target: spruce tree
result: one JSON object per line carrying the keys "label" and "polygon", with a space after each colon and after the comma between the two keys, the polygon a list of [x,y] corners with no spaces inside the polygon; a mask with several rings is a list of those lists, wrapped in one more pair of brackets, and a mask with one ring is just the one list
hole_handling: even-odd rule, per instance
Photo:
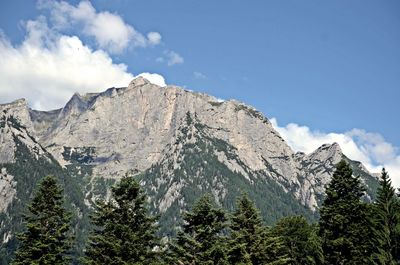
{"label": "spruce tree", "polygon": [[279,220],[276,225],[272,229],[272,233],[277,236],[282,236],[284,243],[284,252],[290,260],[290,264],[295,265],[316,265],[323,264],[323,256],[320,239],[317,235],[315,227],[308,224],[305,218],[301,216],[288,216],[290,217],[285,217]]}
{"label": "spruce tree", "polygon": [[280,237],[268,233],[267,227],[263,223],[260,212],[255,206],[253,202],[249,199],[247,195],[242,195],[237,201],[236,210],[231,217],[230,230],[229,259],[230,264],[267,264],[271,262],[276,262],[273,264],[285,264],[289,260],[282,253],[283,242]]}
{"label": "spruce tree", "polygon": [[377,199],[374,205],[374,215],[376,223],[376,232],[379,249],[377,260],[382,264],[388,264],[386,265],[396,264],[396,258],[398,254],[396,248],[399,231],[398,232],[399,220],[399,212],[398,201],[395,190],[392,186],[390,178],[383,167],[381,175],[381,178],[379,182],[379,187],[377,191]]}
{"label": "spruce tree", "polygon": [[201,265],[205,264],[222,265],[228,264],[227,261],[226,248],[225,243],[226,239],[223,235],[227,219],[224,211],[220,208],[215,207],[210,195],[204,195],[194,205],[192,211],[184,213],[183,217],[184,223],[181,231],[179,231],[176,239],[170,245],[170,264],[182,264]]}
{"label": "spruce tree", "polygon": [[320,210],[319,233],[322,240],[322,247],[325,259],[325,264],[335,264],[339,265],[344,264],[372,264],[370,258],[372,246],[371,239],[371,232],[367,206],[362,200],[365,189],[362,185],[359,178],[352,175],[352,170],[348,164],[343,159],[337,165],[331,181],[326,188],[326,197]]}
{"label": "spruce tree", "polygon": [[17,236],[21,243],[15,254],[15,260],[11,263],[15,265],[42,264],[62,265],[70,263],[69,251],[71,247],[72,238],[69,233],[71,216],[64,208],[63,190],[58,185],[55,177],[49,176],[43,179],[40,183],[37,191],[31,203],[28,207],[29,213],[24,216],[26,224],[26,230]]}
{"label": "spruce tree", "polygon": [[156,236],[157,227],[156,222],[157,218],[150,215],[146,207],[146,198],[138,182],[133,177],[125,177],[112,188],[110,201],[98,200],[94,214],[91,216],[94,229],[89,238],[89,242],[85,251],[84,264],[89,264],[93,265],[102,264],[116,265],[125,264],[159,264],[159,259],[158,253],[153,250],[159,246],[159,240]]}

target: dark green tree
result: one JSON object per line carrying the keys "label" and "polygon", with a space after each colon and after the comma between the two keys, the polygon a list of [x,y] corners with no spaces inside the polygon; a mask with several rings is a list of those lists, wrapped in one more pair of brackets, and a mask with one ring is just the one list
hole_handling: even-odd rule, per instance
{"label": "dark green tree", "polygon": [[398,229],[399,223],[399,210],[398,199],[395,193],[395,190],[392,186],[390,178],[383,167],[381,175],[381,178],[379,182],[379,187],[377,191],[377,198],[374,207],[374,215],[377,239],[377,244],[379,247],[379,251],[377,259],[381,264],[388,264],[386,265],[396,264],[397,251],[396,246],[397,240],[399,233]]}
{"label": "dark green tree", "polygon": [[215,207],[210,195],[204,195],[193,206],[192,211],[184,213],[183,217],[184,223],[182,227],[182,231],[179,231],[176,239],[170,244],[169,251],[170,253],[169,264],[181,264],[202,265],[211,264],[219,265],[228,264],[227,261],[226,248],[225,244],[226,238],[222,235],[226,227],[226,214],[222,209]]}
{"label": "dark green tree", "polygon": [[272,234],[276,236],[280,236],[283,238],[284,244],[283,250],[290,259],[290,264],[297,265],[314,265],[323,264],[324,260],[320,241],[315,226],[309,224],[305,218],[301,216],[291,216],[280,219],[272,229]]}
{"label": "dark green tree", "polygon": [[372,236],[367,205],[362,200],[365,189],[361,183],[359,177],[351,175],[353,173],[348,163],[342,160],[337,165],[331,181],[326,188],[326,197],[320,210],[319,230],[319,234],[322,240],[322,247],[326,264],[332,264],[339,265],[344,264],[348,265],[357,264],[373,264],[369,256],[372,255],[373,243],[371,239]]}
{"label": "dark green tree", "polygon": [[230,239],[228,255],[230,264],[267,264],[273,262],[273,264],[284,264],[288,261],[287,257],[281,254],[282,252],[283,242],[280,236],[273,235],[269,233],[267,227],[264,225],[259,211],[247,195],[242,195],[237,201],[236,211],[232,214],[230,225]]}
{"label": "dark green tree", "polygon": [[72,239],[69,232],[71,215],[65,210],[64,205],[63,191],[53,176],[44,177],[40,183],[37,191],[31,203],[28,207],[29,213],[24,216],[26,224],[26,230],[17,236],[21,244],[15,254],[15,260],[11,263],[15,265],[42,264],[51,264],[58,265],[70,263],[69,251],[71,247]]}
{"label": "dark green tree", "polygon": [[158,227],[156,223],[157,218],[150,215],[146,206],[146,197],[140,187],[139,183],[133,177],[123,177],[119,183],[112,187],[112,192],[110,201],[98,200],[94,214],[90,217],[95,228],[91,233],[83,261],[84,264],[98,265],[99,264],[117,265],[126,264],[159,264],[159,253],[153,250],[159,247],[159,240],[156,235]]}

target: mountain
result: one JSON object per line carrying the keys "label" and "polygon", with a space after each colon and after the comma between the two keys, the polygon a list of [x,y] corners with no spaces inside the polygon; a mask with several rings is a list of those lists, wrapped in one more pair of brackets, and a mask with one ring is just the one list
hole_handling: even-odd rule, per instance
{"label": "mountain", "polygon": [[246,191],[260,209],[267,223],[272,223],[282,216],[293,214],[301,214],[315,220],[324,192],[324,186],[329,182],[336,164],[343,158],[351,164],[355,173],[361,176],[368,189],[367,199],[373,199],[377,181],[360,163],[349,159],[343,154],[338,144],[324,145],[310,154],[294,153],[263,114],[251,107],[234,100],[222,101],[206,94],[196,93],[175,86],[159,87],[140,77],[133,80],[128,87],[109,89],[101,93],[75,94],[62,109],[44,112],[30,109],[24,99],[0,106],[0,219],[1,252],[10,249],[18,227],[13,224],[31,195],[35,184],[43,175],[54,174],[61,179],[77,219],[76,231],[87,231],[86,213],[96,198],[108,196],[110,186],[126,174],[137,177],[148,194],[152,211],[162,214],[161,224],[163,233],[172,235],[179,224],[179,213],[190,206],[202,193],[210,192],[218,203],[231,210],[234,206],[236,196]]}

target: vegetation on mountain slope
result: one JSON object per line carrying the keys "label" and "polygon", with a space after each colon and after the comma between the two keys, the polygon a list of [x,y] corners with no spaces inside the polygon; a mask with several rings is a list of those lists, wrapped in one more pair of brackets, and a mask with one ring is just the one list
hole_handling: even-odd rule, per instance
{"label": "vegetation on mountain slope", "polygon": [[[395,194],[386,171],[382,172],[377,202],[369,203],[362,199],[365,190],[358,177],[353,175],[350,165],[343,160],[337,166],[331,182],[327,187],[326,196],[321,209],[321,218],[317,224],[310,224],[301,216],[284,217],[273,226],[266,226],[253,202],[245,194],[238,198],[234,211],[230,214],[215,204],[212,195],[204,195],[182,214],[184,220],[177,236],[172,238],[164,245],[157,232],[156,217],[148,212],[147,198],[134,177],[125,177],[113,187],[110,201],[99,201],[95,213],[91,216],[94,226],[87,246],[85,264],[168,264],[191,264],[195,265],[212,264],[379,264],[400,264],[396,256],[400,247],[397,240],[400,233],[399,210],[400,200]],[[33,206],[43,195],[44,183],[50,179],[54,185],[55,178],[46,178],[39,188],[39,195],[33,199]],[[47,207],[39,207],[35,213],[40,216]],[[68,256],[61,247],[60,254],[63,258]],[[58,203],[56,208],[61,210],[62,204]],[[45,251],[40,254],[44,257],[49,253]],[[60,199],[60,192],[55,192],[57,198]],[[28,231],[32,225],[28,222]]]}

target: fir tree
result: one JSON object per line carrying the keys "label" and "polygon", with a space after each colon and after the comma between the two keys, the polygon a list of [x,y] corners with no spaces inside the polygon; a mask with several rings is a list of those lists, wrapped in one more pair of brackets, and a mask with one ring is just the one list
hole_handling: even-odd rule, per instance
{"label": "fir tree", "polygon": [[[288,260],[280,251],[283,244],[280,237],[270,234],[264,225],[259,211],[251,200],[245,195],[243,195],[237,202],[237,208],[231,218],[230,228],[231,236],[229,252],[229,258],[230,264],[267,264],[271,262],[277,262],[273,264],[285,264]],[[278,263],[280,259],[282,263]]]}
{"label": "fir tree", "polygon": [[399,223],[398,202],[395,192],[395,190],[392,186],[388,173],[383,169],[381,174],[381,178],[379,182],[380,185],[377,191],[377,199],[374,205],[374,215],[376,222],[376,232],[378,241],[379,249],[378,257],[377,258],[381,264],[388,264],[386,265],[396,264],[395,260],[398,254],[396,250],[397,237],[399,233],[398,228]]}
{"label": "fir tree", "polygon": [[69,251],[71,246],[72,239],[69,233],[71,216],[64,208],[63,190],[57,184],[55,177],[47,176],[40,183],[37,191],[31,203],[28,207],[29,213],[24,216],[26,224],[26,230],[18,236],[20,245],[15,254],[15,259],[12,264],[16,265],[41,264],[50,264],[58,265],[70,263]]}
{"label": "fir tree", "polygon": [[326,188],[326,197],[320,210],[319,233],[322,240],[322,246],[326,264],[333,264],[337,265],[346,264],[372,264],[369,256],[373,254],[371,251],[373,247],[371,241],[371,232],[367,207],[361,200],[365,190],[360,181],[359,177],[354,177],[349,164],[342,160],[337,165],[330,184]]}
{"label": "fir tree", "polygon": [[92,222],[95,227],[89,238],[89,242],[85,254],[84,263],[93,265],[102,264],[116,265],[123,264],[158,264],[158,253],[153,250],[159,246],[159,241],[155,234],[157,230],[156,222],[156,218],[149,214],[145,204],[146,198],[137,181],[130,177],[124,177],[116,186],[112,187],[112,194],[111,199],[107,202],[99,200],[92,218]]}
{"label": "fir tree", "polygon": [[170,246],[170,264],[182,264],[201,265],[206,264],[223,265],[227,264],[226,245],[225,247],[223,232],[226,226],[226,216],[223,210],[214,206],[211,198],[208,194],[199,199],[199,201],[195,203],[191,212],[184,213],[183,218],[184,222],[182,231],[178,232],[178,235],[175,241]]}
{"label": "fir tree", "polygon": [[284,252],[290,260],[290,264],[297,265],[314,265],[323,264],[323,255],[320,240],[316,233],[316,230],[314,226],[308,224],[305,218],[301,216],[291,216],[280,219],[272,229],[272,233],[277,236],[282,236],[284,243]]}

